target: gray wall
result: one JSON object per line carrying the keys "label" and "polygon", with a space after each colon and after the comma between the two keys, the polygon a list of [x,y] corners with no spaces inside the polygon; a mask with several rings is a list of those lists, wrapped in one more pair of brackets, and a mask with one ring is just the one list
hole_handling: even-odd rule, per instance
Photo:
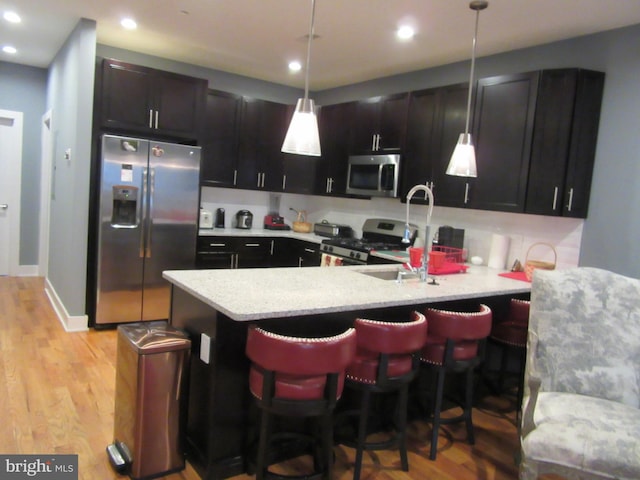
{"label": "gray wall", "polygon": [[43,69],[4,62],[0,62],[0,109],[24,112],[23,125],[21,193],[20,244],[19,265],[38,265],[38,260],[40,183],[41,139],[41,117],[45,113],[47,72]]}
{"label": "gray wall", "polygon": [[[56,160],[53,197],[50,209],[50,232],[48,278],[70,316],[83,316],[85,312],[86,265],[91,145],[95,53],[96,43],[96,22],[82,19],[59,52],[49,68],[47,96],[47,107],[53,111],[54,134],[56,139],[54,153]],[[71,148],[71,161],[64,160],[64,151]]]}

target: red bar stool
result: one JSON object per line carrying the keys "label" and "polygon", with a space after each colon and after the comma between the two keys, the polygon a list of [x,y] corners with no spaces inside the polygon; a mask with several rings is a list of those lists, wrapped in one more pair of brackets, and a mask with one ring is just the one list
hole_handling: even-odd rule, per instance
{"label": "red bar stool", "polygon": [[[413,312],[409,321],[380,321],[358,318],[354,325],[357,335],[357,347],[356,356],[347,369],[347,386],[361,391],[361,402],[357,411],[344,412],[348,414],[359,414],[357,442],[346,440],[342,442],[357,449],[354,468],[354,480],[359,480],[364,450],[373,450],[386,449],[397,444],[400,451],[402,470],[409,471],[406,444],[406,424],[409,384],[417,375],[420,364],[419,357],[420,349],[424,346],[427,336],[427,323],[424,315],[418,312]],[[367,426],[370,410],[371,393],[398,392],[396,403],[396,415],[395,435],[389,440],[382,442],[366,442]]]}
{"label": "red bar stool", "polygon": [[267,459],[268,447],[276,437],[271,431],[272,416],[317,417],[322,432],[320,440],[314,439],[314,443],[320,443],[322,453],[314,474],[297,478],[322,478],[330,480],[333,461],[333,410],[343,391],[346,366],[354,359],[356,347],[356,331],[352,328],[336,336],[313,338],[292,337],[268,332],[252,324],[248,331],[246,353],[252,362],[249,377],[250,390],[261,413],[260,431],[256,461],[256,478],[260,480],[267,478],[284,478],[285,476],[269,472],[269,463]]}
{"label": "red bar stool", "polygon": [[521,407],[522,403],[524,374],[527,342],[530,302],[526,300],[510,299],[509,310],[506,318],[501,321],[494,322],[489,338],[494,344],[500,347],[501,360],[498,381],[498,389],[502,392],[504,385],[504,381],[507,371],[508,356],[507,354],[509,349],[518,351],[519,363],[518,384],[516,397],[518,411]]}
{"label": "red bar stool", "polygon": [[[474,370],[483,361],[486,340],[491,331],[492,311],[485,305],[481,304],[476,311],[449,311],[432,308],[428,308],[425,313],[429,326],[429,335],[425,346],[422,350],[421,361],[436,374],[436,385],[432,392],[431,405],[433,406],[432,431],[430,459],[436,460],[438,436],[440,425],[464,421],[466,425],[468,444],[475,444],[472,417]],[[464,398],[459,404],[463,411],[459,416],[445,419],[441,418],[446,373],[465,373]]]}

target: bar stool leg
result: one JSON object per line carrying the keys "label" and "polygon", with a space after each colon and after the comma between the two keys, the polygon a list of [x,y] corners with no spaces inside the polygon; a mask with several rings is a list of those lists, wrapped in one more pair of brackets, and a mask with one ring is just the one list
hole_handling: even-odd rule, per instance
{"label": "bar stool leg", "polygon": [[403,471],[407,471],[409,470],[406,440],[407,411],[408,401],[408,395],[409,385],[405,384],[399,392],[397,401],[398,421],[396,436],[397,435],[401,461],[401,466]]}
{"label": "bar stool leg", "polygon": [[473,395],[474,369],[471,368],[466,371],[465,393],[464,416],[467,432],[467,439],[469,444],[473,445],[475,441],[474,429],[472,419]]}
{"label": "bar stool leg", "polygon": [[323,464],[321,468],[323,472],[323,478],[326,480],[332,480],[332,468],[334,459],[333,456],[333,418],[331,414],[327,414],[321,419],[322,423],[322,457]]}
{"label": "bar stool leg", "polygon": [[259,437],[259,443],[256,462],[256,480],[264,480],[265,476],[265,471],[268,466],[268,463],[266,458],[268,445],[269,445],[269,439],[271,428],[271,414],[265,410],[261,410],[261,421]]}
{"label": "bar stool leg", "polygon": [[444,367],[439,367],[437,373],[437,384],[435,396],[435,405],[433,415],[432,436],[431,440],[430,459],[435,461],[437,452],[438,434],[440,426],[440,420],[444,391],[445,370]]}
{"label": "bar stool leg", "polygon": [[358,436],[353,479],[358,480],[360,479],[362,460],[365,447],[367,426],[370,404],[370,391],[367,389],[363,389],[362,396],[358,430]]}

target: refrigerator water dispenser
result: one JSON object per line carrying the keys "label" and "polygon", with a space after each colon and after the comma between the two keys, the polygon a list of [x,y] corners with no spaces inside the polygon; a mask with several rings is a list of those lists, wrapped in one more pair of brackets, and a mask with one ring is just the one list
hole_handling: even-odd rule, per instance
{"label": "refrigerator water dispenser", "polygon": [[138,187],[129,186],[116,185],[112,187],[113,193],[113,204],[111,226],[118,228],[135,228],[137,224]]}

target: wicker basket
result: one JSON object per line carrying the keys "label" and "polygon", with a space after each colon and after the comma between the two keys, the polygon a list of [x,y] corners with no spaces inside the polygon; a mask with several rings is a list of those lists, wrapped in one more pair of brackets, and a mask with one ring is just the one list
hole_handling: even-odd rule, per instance
{"label": "wicker basket", "polygon": [[312,229],[312,223],[308,222],[296,221],[293,222],[293,230],[294,232],[303,233],[310,233]]}
{"label": "wicker basket", "polygon": [[[524,270],[527,281],[532,281],[534,269],[554,270],[556,266],[557,260],[557,253],[555,249],[551,244],[539,242],[531,245],[528,250],[526,256]],[[537,246],[546,246],[550,248],[553,252],[554,256],[554,261],[550,262],[546,261],[529,259],[530,251]]]}

